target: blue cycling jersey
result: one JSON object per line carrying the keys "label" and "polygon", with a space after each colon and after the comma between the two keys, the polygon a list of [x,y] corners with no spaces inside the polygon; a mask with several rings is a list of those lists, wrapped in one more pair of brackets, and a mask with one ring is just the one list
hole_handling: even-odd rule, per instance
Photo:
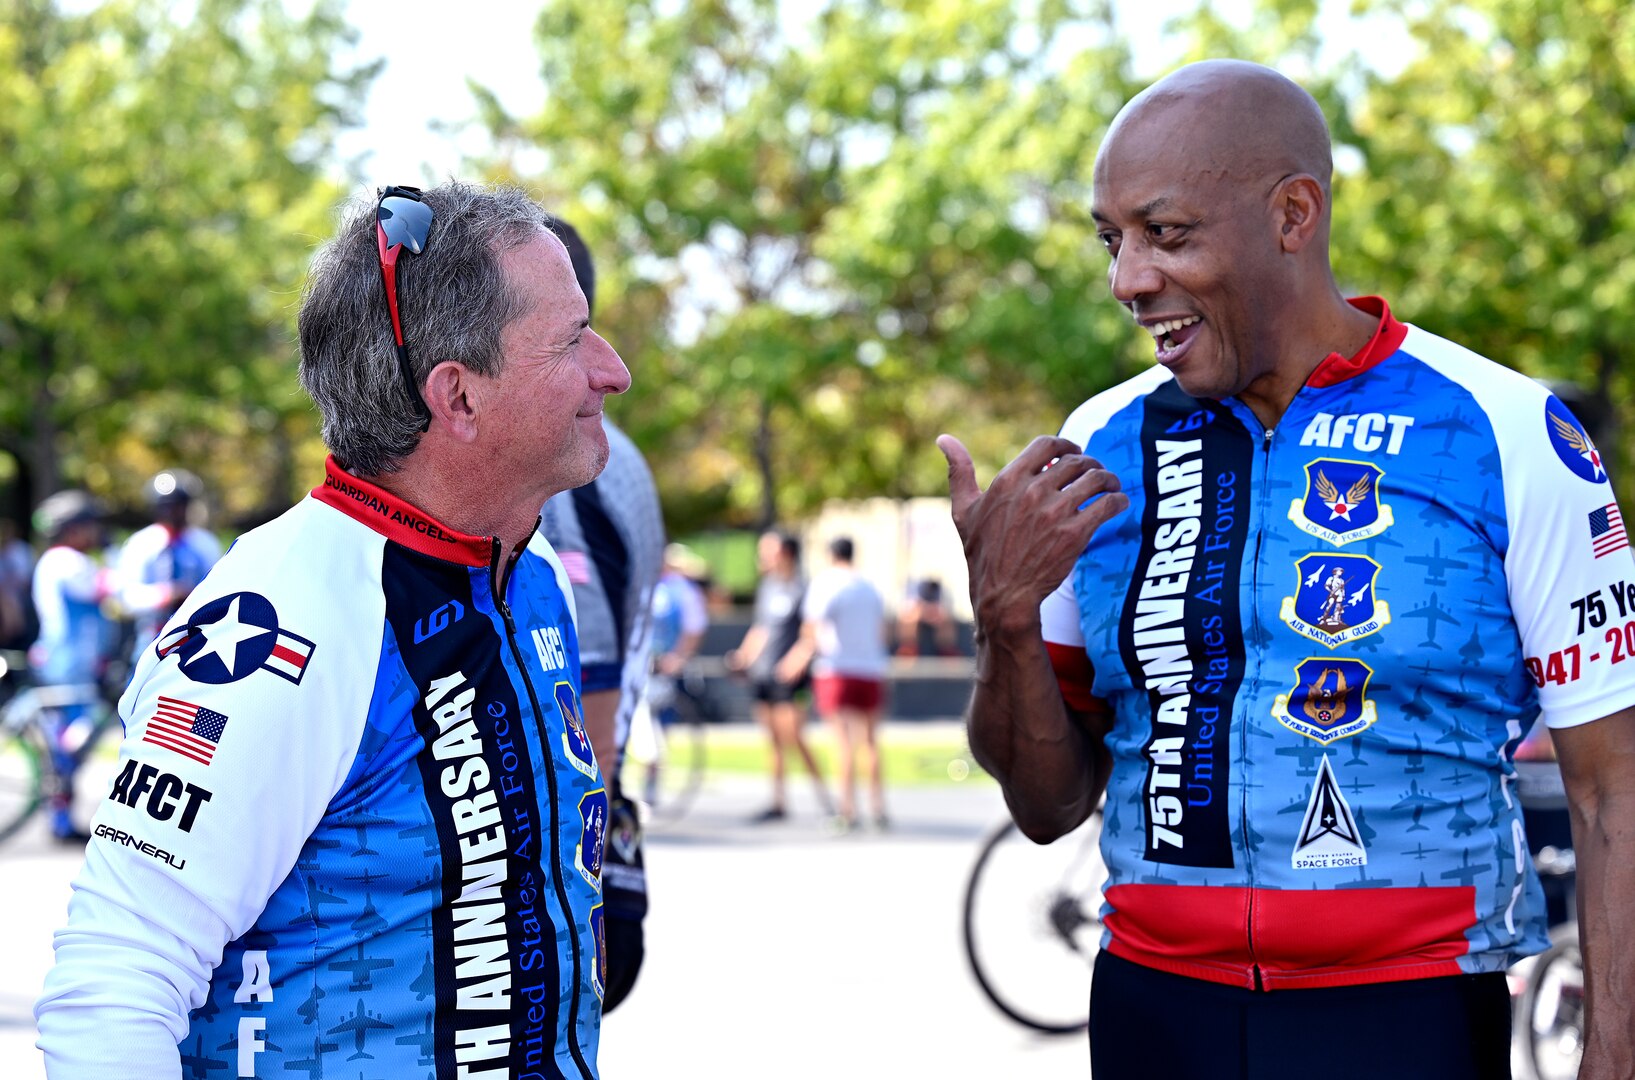
{"label": "blue cycling jersey", "polygon": [[1351,984],[1501,969],[1545,945],[1542,899],[1522,831],[1511,753],[1539,712],[1555,728],[1593,721],[1635,702],[1635,569],[1617,506],[1596,448],[1576,420],[1539,385],[1422,330],[1400,323],[1376,300],[1354,302],[1381,318],[1374,339],[1358,356],[1324,361],[1270,431],[1238,400],[1193,400],[1160,368],[1086,402],[1062,430],[1119,477],[1131,507],[1103,527],[1040,614],[1065,695],[1078,710],[1111,709],[1107,746],[1115,762],[1105,812],[1107,948],[1144,965],[1225,983],[1266,988]]}
{"label": "blue cycling jersey", "polygon": [[600,875],[608,799],[580,717],[577,644],[560,563],[539,536],[504,570],[498,540],[460,535],[332,464],[324,486],[278,520],[241,538],[146,653],[120,708],[128,731],[112,793],[93,819],[93,836],[37,1016],[53,1077],[341,1076],[357,1074],[429,1078],[595,1077],[602,980]]}

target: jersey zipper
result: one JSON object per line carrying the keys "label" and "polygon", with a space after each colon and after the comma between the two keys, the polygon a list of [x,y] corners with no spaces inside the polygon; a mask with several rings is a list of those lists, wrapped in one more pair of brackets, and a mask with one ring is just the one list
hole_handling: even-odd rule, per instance
{"label": "jersey zipper", "polygon": [[[1243,722],[1239,725],[1240,759],[1243,764],[1243,793],[1240,808],[1246,876],[1249,882],[1245,933],[1255,990],[1264,990],[1262,974],[1256,954],[1254,926],[1255,890],[1250,848],[1249,778],[1248,773],[1250,760],[1248,743],[1252,719],[1249,702],[1255,696],[1252,692],[1244,701]],[[1270,452],[1276,430],[1273,426],[1264,428],[1261,446],[1260,506],[1255,536],[1250,593],[1251,630],[1262,630],[1260,607],[1255,601],[1258,596],[1262,549],[1270,496]],[[1266,650],[1258,648],[1255,652],[1255,667],[1249,688],[1259,685]]]}
{"label": "jersey zipper", "polygon": [[[507,632],[507,640],[535,715],[536,727],[546,763],[546,776],[549,801],[551,876],[554,890],[565,919],[572,921],[573,915],[563,882],[556,763],[544,713],[520,648],[516,641],[517,631],[510,608],[501,590],[499,573],[502,544],[495,536],[491,541],[490,585],[496,608],[502,616]],[[592,1074],[577,1040],[577,1024],[582,982],[582,966],[577,928],[570,926],[568,936],[570,944],[573,987],[569,1005],[568,1043],[571,1056],[587,1080]],[[522,549],[517,547],[506,562],[504,580],[508,585]]]}

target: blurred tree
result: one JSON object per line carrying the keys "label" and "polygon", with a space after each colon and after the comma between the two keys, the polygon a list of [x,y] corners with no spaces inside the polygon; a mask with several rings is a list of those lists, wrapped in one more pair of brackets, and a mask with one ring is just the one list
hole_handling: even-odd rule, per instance
{"label": "blurred tree", "polygon": [[336,73],[331,58],[350,36],[333,2],[323,0],[299,18],[275,0],[199,0],[186,19],[161,0],[117,0],[85,12],[64,10],[50,0],[0,0],[0,248],[6,268],[0,292],[0,451],[12,458],[33,502],[71,479],[134,503],[150,469],[179,460],[207,475],[237,513],[287,502],[297,444],[313,426],[293,385],[289,323],[306,255],[289,237],[320,234],[337,193],[321,179],[321,168],[372,70]]}
{"label": "blurred tree", "polygon": [[777,0],[636,0],[612,7],[594,0],[553,0],[536,27],[548,100],[539,117],[514,119],[483,94],[486,121],[503,149],[491,172],[532,185],[584,231],[604,270],[600,325],[634,369],[637,390],[610,408],[654,457],[673,526],[725,521],[759,525],[812,509],[824,498],[939,493],[945,467],[931,440],[951,428],[991,465],[1013,454],[1020,431],[1054,430],[1070,407],[1139,364],[1140,347],[1102,285],[1105,262],[1085,213],[1089,165],[1099,131],[1133,88],[1108,4],[1062,0],[955,0],[933,5],[901,0],[837,0],[798,20]]}
{"label": "blurred tree", "polygon": [[1314,90],[1330,118],[1337,147],[1334,249],[1340,279],[1356,291],[1384,293],[1400,316],[1533,376],[1574,382],[1588,391],[1590,419],[1601,421],[1603,447],[1625,500],[1635,491],[1635,461],[1628,438],[1635,400],[1630,344],[1635,337],[1635,9],[1622,0],[1369,0],[1356,6],[1355,15],[1370,20],[1369,53],[1348,52],[1351,42],[1319,42],[1314,0],[1262,0],[1248,24],[1234,25],[1207,6],[1184,22],[1194,41],[1188,58],[1231,55],[1272,63]]}

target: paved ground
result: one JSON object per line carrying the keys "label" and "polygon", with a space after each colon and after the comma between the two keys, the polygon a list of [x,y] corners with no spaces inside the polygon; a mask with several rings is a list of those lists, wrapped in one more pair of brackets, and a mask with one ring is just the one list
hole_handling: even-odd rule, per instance
{"label": "paved ground", "polygon": [[[651,838],[648,856],[655,900],[648,926],[648,961],[634,995],[604,1024],[601,1065],[610,1079],[707,1075],[722,1079],[930,1076],[944,1080],[1011,1075],[1082,1078],[1089,1074],[1084,1037],[1036,1038],[996,1014],[968,975],[959,935],[962,887],[981,834],[1003,813],[995,787],[978,781],[895,792],[891,832],[835,837],[824,831],[806,792],[798,792],[794,821],[774,826],[749,826],[742,822],[764,800],[764,783],[743,778],[712,780],[686,819]],[[77,857],[56,851],[36,832],[12,840],[0,853],[0,1078],[34,1080],[42,1077],[29,1008],[51,959],[50,932],[61,921]]]}

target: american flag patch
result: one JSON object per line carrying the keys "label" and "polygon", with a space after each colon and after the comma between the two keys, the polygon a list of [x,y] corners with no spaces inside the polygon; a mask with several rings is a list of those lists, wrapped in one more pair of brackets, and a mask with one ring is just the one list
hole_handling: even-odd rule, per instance
{"label": "american flag patch", "polygon": [[1595,557],[1599,558],[1629,547],[1629,543],[1618,506],[1615,502],[1589,513],[1588,518],[1591,539]]}
{"label": "american flag patch", "polygon": [[558,551],[558,556],[563,566],[570,583],[576,585],[588,584],[591,580],[589,560],[583,551]]}
{"label": "american flag patch", "polygon": [[156,712],[149,721],[142,741],[166,748],[208,766],[228,720],[227,715],[178,699],[160,696]]}

